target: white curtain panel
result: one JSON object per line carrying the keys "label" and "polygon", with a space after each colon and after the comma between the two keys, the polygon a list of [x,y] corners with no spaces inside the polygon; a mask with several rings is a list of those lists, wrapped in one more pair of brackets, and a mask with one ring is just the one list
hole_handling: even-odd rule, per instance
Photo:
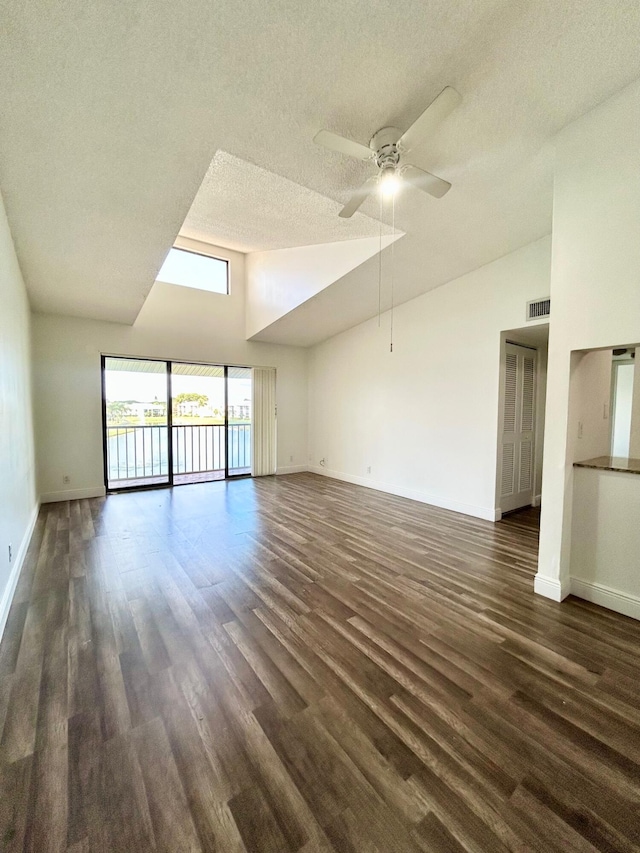
{"label": "white curtain panel", "polygon": [[252,476],[258,476],[272,475],[276,473],[276,371],[272,368],[252,368],[252,399],[253,403],[252,422]]}

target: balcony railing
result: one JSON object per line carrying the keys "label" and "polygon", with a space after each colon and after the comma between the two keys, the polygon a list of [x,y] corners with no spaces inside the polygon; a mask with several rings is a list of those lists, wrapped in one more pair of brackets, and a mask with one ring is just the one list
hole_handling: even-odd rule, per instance
{"label": "balcony railing", "polygon": [[[136,480],[144,480],[152,482],[166,482],[169,473],[168,428],[163,425],[121,425],[107,427],[107,462],[109,483]],[[181,482],[188,482],[187,475],[194,475],[193,480],[202,479],[202,475],[218,473],[224,477],[225,467],[225,424],[194,425],[172,425],[173,474],[180,477]],[[228,424],[228,468],[231,473],[249,473],[251,465],[251,423]]]}

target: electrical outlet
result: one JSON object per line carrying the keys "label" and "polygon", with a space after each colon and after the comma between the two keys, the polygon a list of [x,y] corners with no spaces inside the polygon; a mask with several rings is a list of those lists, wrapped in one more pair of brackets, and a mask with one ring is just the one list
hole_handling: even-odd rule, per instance
{"label": "electrical outlet", "polygon": [[63,478],[63,484],[70,484],[70,479],[69,475],[64,475]]}
{"label": "electrical outlet", "polygon": [[578,421],[578,439],[582,439],[583,435],[583,425],[582,421]]}
{"label": "electrical outlet", "polygon": [[8,546],[8,556],[9,562],[11,565],[13,554],[12,550],[12,546],[10,543]]}
{"label": "electrical outlet", "polygon": [[371,466],[367,466],[367,473],[370,474],[371,474]]}
{"label": "electrical outlet", "polygon": [[290,462],[292,463],[294,459],[293,455],[290,455]]}

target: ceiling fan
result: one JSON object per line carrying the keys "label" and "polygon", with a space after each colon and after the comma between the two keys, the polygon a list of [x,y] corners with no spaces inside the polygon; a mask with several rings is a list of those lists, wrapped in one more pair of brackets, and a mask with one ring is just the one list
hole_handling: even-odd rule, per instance
{"label": "ceiling fan", "polygon": [[436,198],[444,196],[452,184],[409,163],[402,162],[405,154],[424,142],[430,132],[456,108],[462,99],[459,93],[451,87],[445,87],[442,91],[410,127],[403,134],[398,128],[384,127],[374,135],[367,146],[326,130],[321,130],[314,138],[314,142],[337,152],[362,160],[373,160],[378,168],[378,173],[367,180],[355,193],[339,213],[341,218],[349,218],[355,213],[365,200],[379,186],[384,195],[393,195],[397,189],[401,179]]}

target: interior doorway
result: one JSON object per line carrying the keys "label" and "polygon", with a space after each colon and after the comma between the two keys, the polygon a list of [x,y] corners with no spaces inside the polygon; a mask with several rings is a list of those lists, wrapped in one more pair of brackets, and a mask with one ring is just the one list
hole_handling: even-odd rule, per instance
{"label": "interior doorway", "polygon": [[500,381],[496,478],[496,517],[529,506],[539,506],[541,501],[548,344],[548,323],[506,331],[501,334]]}
{"label": "interior doorway", "polygon": [[252,369],[244,367],[176,362],[161,360],[102,356],[104,473],[107,491],[178,485],[251,475],[252,407]]}
{"label": "interior doorway", "polygon": [[612,372],[610,406],[611,440],[610,454],[614,457],[628,458],[632,455],[630,450],[635,374],[635,348],[619,348],[612,351]]}

